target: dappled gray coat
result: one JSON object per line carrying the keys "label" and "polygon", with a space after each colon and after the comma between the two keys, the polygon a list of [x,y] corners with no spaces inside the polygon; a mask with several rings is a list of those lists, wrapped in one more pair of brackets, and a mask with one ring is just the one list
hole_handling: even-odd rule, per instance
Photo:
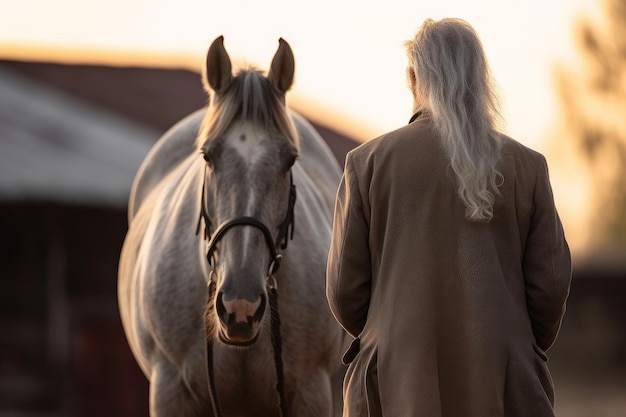
{"label": "dappled gray coat", "polygon": [[327,268],[327,296],[334,315],[347,331],[358,338],[347,358],[350,362],[344,386],[345,416],[428,417],[446,416],[481,417],[504,416],[553,416],[553,388],[545,353],[555,340],[562,320],[571,280],[571,257],[554,203],[544,156],[503,135],[503,156],[499,169],[505,179],[500,189],[504,200],[496,205],[493,219],[487,223],[470,222],[464,218],[465,208],[458,196],[449,163],[430,122],[421,119],[364,144],[347,154],[344,175],[338,191],[332,240]]}

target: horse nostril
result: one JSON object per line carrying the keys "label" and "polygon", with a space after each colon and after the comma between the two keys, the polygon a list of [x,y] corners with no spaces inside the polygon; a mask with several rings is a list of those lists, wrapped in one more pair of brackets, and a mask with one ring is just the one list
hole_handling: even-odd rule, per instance
{"label": "horse nostril", "polygon": [[254,301],[242,298],[232,299],[234,300],[224,301],[224,295],[221,291],[216,298],[216,307],[217,315],[224,324],[230,325],[240,323],[245,323],[260,322],[262,319],[264,314],[266,303],[266,297],[262,294]]}
{"label": "horse nostril", "polygon": [[216,309],[217,315],[220,319],[222,322],[226,323],[228,319],[228,314],[226,310],[226,308],[223,303],[223,292],[219,292],[217,297],[216,300]]}
{"label": "horse nostril", "polygon": [[266,303],[266,299],[265,295],[261,294],[260,297],[260,304],[256,312],[253,317],[253,321],[255,321],[259,322],[262,320],[265,310]]}

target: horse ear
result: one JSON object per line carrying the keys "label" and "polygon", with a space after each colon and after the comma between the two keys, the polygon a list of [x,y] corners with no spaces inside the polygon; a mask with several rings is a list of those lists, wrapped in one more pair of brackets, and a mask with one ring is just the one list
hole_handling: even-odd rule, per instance
{"label": "horse ear", "polygon": [[229,86],[232,79],[231,66],[231,61],[224,47],[224,36],[220,36],[214,40],[208,51],[206,61],[206,68],[204,80],[205,88],[208,86],[218,94],[224,91]]}
{"label": "horse ear", "polygon": [[287,42],[281,38],[279,40],[279,47],[271,63],[270,72],[268,77],[270,81],[280,92],[285,93],[289,90],[293,82],[295,66],[295,60],[291,48]]}

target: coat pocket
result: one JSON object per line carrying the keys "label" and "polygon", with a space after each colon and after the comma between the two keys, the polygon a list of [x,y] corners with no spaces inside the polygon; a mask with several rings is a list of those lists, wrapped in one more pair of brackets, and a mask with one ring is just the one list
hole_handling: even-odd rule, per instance
{"label": "coat pocket", "polygon": [[344,415],[359,417],[382,417],[379,392],[377,365],[377,347],[365,345],[360,352],[349,365],[346,374],[344,381]]}
{"label": "coat pocket", "polygon": [[546,355],[545,351],[540,348],[537,344],[533,343],[533,348],[536,354],[545,362],[549,361],[548,360],[547,353]]}
{"label": "coat pocket", "polygon": [[344,354],[342,358],[342,363],[346,365],[350,364],[353,361],[360,350],[360,338],[358,337],[353,340],[351,344]]}

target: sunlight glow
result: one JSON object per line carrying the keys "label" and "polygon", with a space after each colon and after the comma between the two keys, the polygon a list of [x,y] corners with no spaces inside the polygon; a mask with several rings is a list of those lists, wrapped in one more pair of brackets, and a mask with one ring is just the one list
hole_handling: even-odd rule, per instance
{"label": "sunlight glow", "polygon": [[[419,2],[395,0],[366,4],[358,0],[301,2],[283,0],[210,2],[193,0],[19,0],[0,0],[0,58],[122,65],[142,65],[185,68],[201,72],[207,48],[215,36],[224,35],[226,48],[236,63],[267,69],[281,36],[291,44],[296,58],[296,79],[289,100],[307,116],[363,142],[406,123],[411,114],[412,99],[405,77],[406,58],[403,43],[410,39],[425,18],[460,17],[470,22],[480,35],[500,91],[505,132],[527,145],[541,151],[547,151],[557,113],[552,84],[553,66],[558,59],[571,57],[571,39],[574,17],[582,8],[593,9],[594,0],[533,0],[521,2],[496,0]],[[569,185],[561,204],[568,207],[584,205],[584,199],[574,185]]]}
{"label": "sunlight glow", "polygon": [[22,0],[18,2],[3,0],[0,18],[0,56],[25,58],[27,51],[33,58],[53,56],[60,47],[59,60],[81,59],[85,61],[117,64],[146,62],[151,65],[183,66],[199,71],[208,45],[216,36],[225,35],[225,45],[233,57],[243,63],[252,63],[261,68],[267,67],[281,36],[291,44],[297,59],[296,84],[292,95],[300,102],[309,99],[328,109],[326,117],[334,114],[339,130],[348,130],[341,122],[344,116],[351,122],[360,120],[358,138],[364,140],[404,124],[410,115],[412,102],[405,78],[406,59],[402,42],[411,38],[424,18],[459,17],[469,20],[481,36],[496,79],[500,85],[507,132],[524,142],[540,147],[542,132],[555,116],[550,86],[550,59],[569,36],[568,26],[576,1],[550,0],[521,2],[488,0],[469,2],[451,0],[421,4],[405,1],[391,1],[367,5],[355,0],[341,1],[323,0],[298,4],[284,0],[258,1],[241,0],[216,4],[191,0],[98,0],[87,2],[80,0]]}

